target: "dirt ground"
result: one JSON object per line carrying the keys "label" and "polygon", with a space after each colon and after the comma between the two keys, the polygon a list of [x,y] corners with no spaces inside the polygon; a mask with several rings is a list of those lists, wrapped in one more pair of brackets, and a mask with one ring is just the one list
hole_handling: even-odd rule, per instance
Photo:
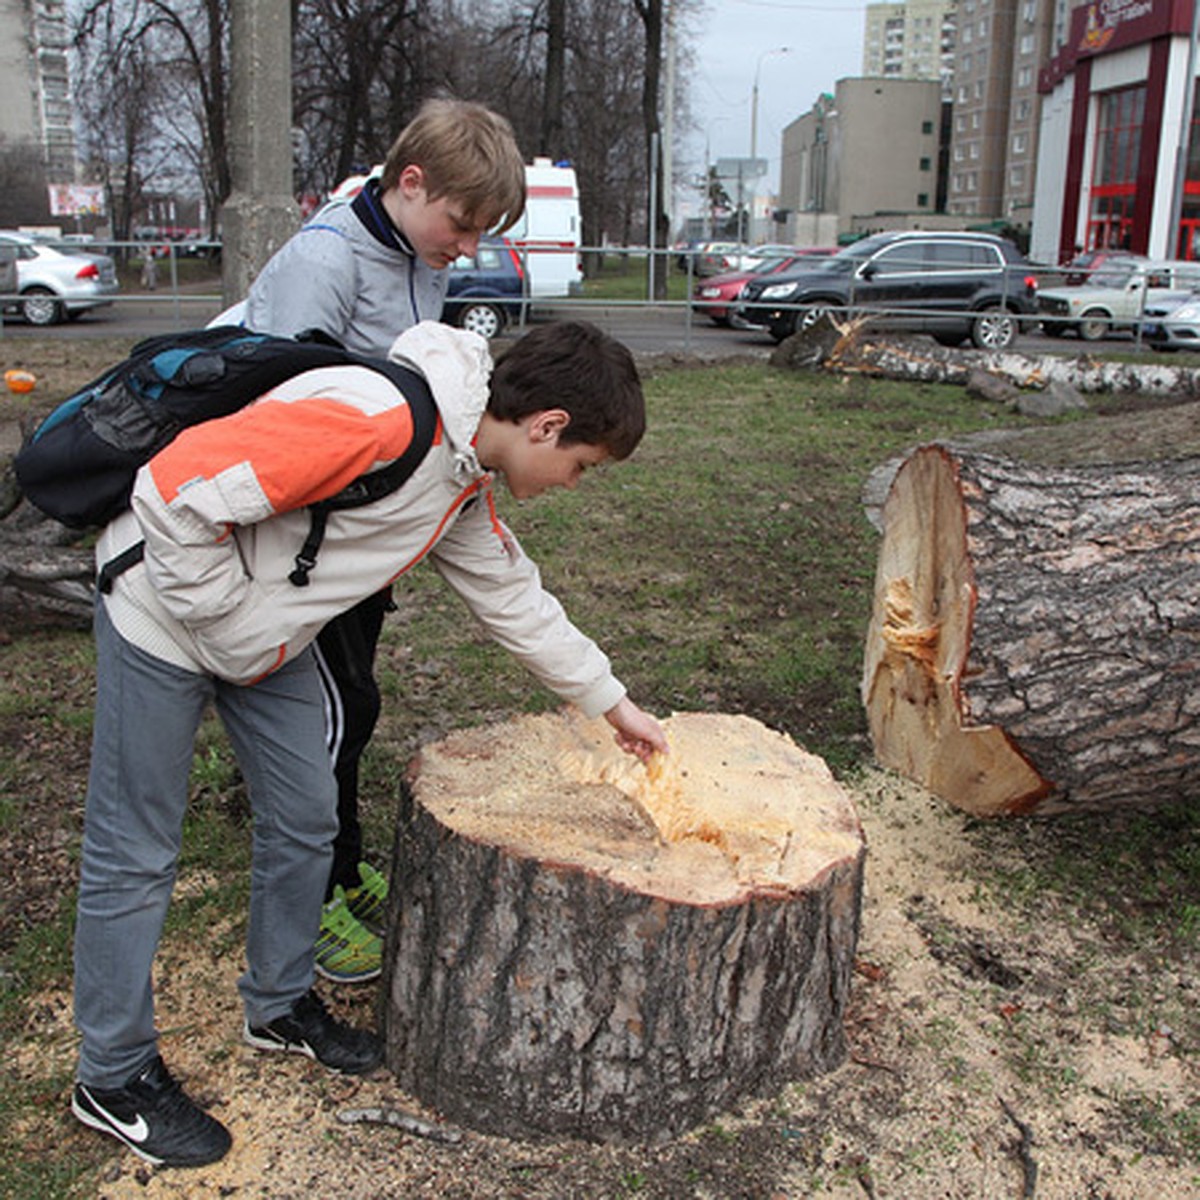
{"label": "dirt ground", "polygon": [[[338,1122],[341,1111],[377,1106],[403,1110],[440,1126],[382,1070],[364,1081],[332,1077],[305,1059],[258,1055],[242,1044],[235,980],[242,966],[238,929],[211,929],[201,945],[170,933],[163,945],[156,982],[164,1057],[192,1094],[230,1127],[235,1145],[223,1163],[193,1171],[152,1169],[113,1145],[98,1188],[79,1192],[112,1200],[175,1197],[404,1197],[416,1200],[601,1200],[638,1196],[666,1200],[796,1200],[808,1196],[904,1200],[1036,1197],[1047,1200],[1198,1200],[1200,1161],[1181,1152],[1177,1129],[1195,1130],[1200,1108],[1200,1071],[1193,1042],[1175,1018],[1200,1007],[1200,975],[1195,960],[1143,954],[1056,895],[1020,905],[978,884],[984,868],[1021,870],[1025,843],[1047,835],[1036,822],[998,835],[897,776],[870,769],[849,787],[869,844],[860,938],[847,1022],[848,1059],[833,1073],[751,1099],[685,1136],[655,1147],[517,1142],[461,1130],[458,1142],[419,1137],[390,1127]],[[76,1050],[67,990],[40,995],[7,1065],[18,1079],[69,1078]],[[27,1128],[8,1132],[47,1157],[94,1152],[98,1137],[69,1118],[65,1086]],[[372,1020],[377,988],[322,989],[334,1008],[361,1021]],[[49,876],[72,877],[69,848],[53,828],[32,852],[46,855]],[[63,747],[59,767],[78,773],[77,748]],[[204,888],[204,878],[181,879],[177,895]]]}
{"label": "dirt ground", "polygon": [[[1051,899],[1038,920],[1016,919],[972,882],[983,855],[1020,854],[973,835],[969,819],[904,780],[872,770],[851,791],[869,843],[861,936],[848,1020],[849,1057],[834,1073],[754,1099],[683,1138],[652,1148],[513,1142],[463,1131],[461,1141],[448,1144],[373,1125],[340,1125],[338,1112],[370,1106],[395,1107],[437,1123],[382,1070],[368,1080],[335,1079],[304,1059],[258,1055],[241,1044],[235,983],[240,957],[216,929],[204,947],[167,939],[157,981],[164,1055],[193,1093],[231,1128],[235,1145],[225,1161],[200,1170],[154,1170],[116,1148],[97,1194],[106,1199],[228,1196],[264,1197],[577,1198],[638,1196],[706,1200],[793,1200],[800,1197],[993,1198],[1035,1196],[1048,1200],[1193,1200],[1200,1195],[1200,1163],[1180,1160],[1131,1114],[1130,1099],[1163,1115],[1197,1112],[1200,1072],[1166,1026],[1142,1027],[1123,1004],[1149,988],[1164,1009],[1197,1004],[1200,982],[1193,970],[1115,953],[1102,928],[1063,925]],[[43,995],[15,1055],[18,1075],[69,1068],[75,1051],[68,994]],[[65,1117],[65,1096],[53,1096],[55,1154],[97,1137]],[[339,1010],[369,1020],[376,988],[325,989]]]}

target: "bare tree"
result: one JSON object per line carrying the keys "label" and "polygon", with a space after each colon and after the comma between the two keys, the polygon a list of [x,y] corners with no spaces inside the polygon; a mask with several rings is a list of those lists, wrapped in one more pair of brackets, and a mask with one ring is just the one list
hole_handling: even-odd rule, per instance
{"label": "bare tree", "polygon": [[127,109],[117,152],[127,160],[124,170],[127,206],[139,202],[134,175],[144,180],[164,171],[180,175],[191,164],[194,185],[203,192],[212,218],[230,192],[228,129],[227,0],[88,0],[76,15],[75,40],[77,52],[91,67],[78,73],[80,78],[92,80],[90,137],[99,154],[112,153],[114,139],[102,130],[106,121]]}

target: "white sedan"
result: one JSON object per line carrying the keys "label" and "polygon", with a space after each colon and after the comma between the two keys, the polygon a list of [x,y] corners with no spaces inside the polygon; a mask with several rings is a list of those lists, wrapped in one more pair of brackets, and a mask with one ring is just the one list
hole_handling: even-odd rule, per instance
{"label": "white sedan", "polygon": [[0,244],[16,257],[17,277],[16,294],[7,296],[4,301],[4,310],[18,313],[27,323],[40,326],[54,325],[96,307],[111,304],[119,289],[114,260],[108,255],[62,248],[14,231],[0,231]]}

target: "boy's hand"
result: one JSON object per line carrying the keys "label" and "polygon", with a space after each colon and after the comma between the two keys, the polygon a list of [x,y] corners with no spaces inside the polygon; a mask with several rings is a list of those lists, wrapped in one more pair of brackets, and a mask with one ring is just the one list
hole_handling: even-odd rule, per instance
{"label": "boy's hand", "polygon": [[656,720],[636,706],[629,698],[625,697],[603,715],[616,730],[615,741],[624,752],[636,755],[645,763],[656,752],[669,753],[669,746],[664,731]]}

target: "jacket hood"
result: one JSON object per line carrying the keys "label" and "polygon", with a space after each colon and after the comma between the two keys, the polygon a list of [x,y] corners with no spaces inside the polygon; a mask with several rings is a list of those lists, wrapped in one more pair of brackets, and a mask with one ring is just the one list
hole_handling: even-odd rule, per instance
{"label": "jacket hood", "polygon": [[487,403],[493,361],[486,341],[478,334],[452,328],[440,322],[423,321],[400,334],[389,349],[388,359],[419,371],[429,383],[454,457],[456,478],[465,482],[483,473],[472,444]]}

